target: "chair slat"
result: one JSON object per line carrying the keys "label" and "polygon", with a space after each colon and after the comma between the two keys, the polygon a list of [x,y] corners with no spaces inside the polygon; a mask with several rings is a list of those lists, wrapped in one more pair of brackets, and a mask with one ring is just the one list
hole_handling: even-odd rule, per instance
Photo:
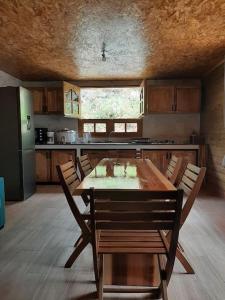
{"label": "chair slat", "polygon": [[111,222],[97,221],[96,224],[96,229],[99,230],[109,229],[116,230],[130,230],[134,229],[145,230],[155,230],[153,229],[160,230],[172,230],[174,226],[174,224],[173,222],[165,221],[161,221],[161,220],[158,222],[146,222],[148,221],[142,222]]}
{"label": "chair slat", "polygon": [[153,212],[149,213],[143,212],[117,212],[106,212],[104,211],[100,212],[96,211],[95,216],[96,220],[104,220],[121,221],[132,220],[149,221],[153,219],[154,221],[161,220],[166,220],[171,221],[173,220],[175,216],[175,212],[174,211],[166,212]]}
{"label": "chair slat", "polygon": [[64,172],[69,169],[74,167],[74,163],[72,160],[68,162],[62,165],[61,164],[61,168],[62,172]]}
{"label": "chair slat", "polygon": [[68,170],[63,172],[63,176],[65,180],[69,178],[71,176],[76,174],[75,169],[73,168],[72,168],[68,169]]}
{"label": "chair slat", "polygon": [[186,169],[184,173],[184,175],[194,181],[196,181],[198,177],[199,176],[187,169]]}
{"label": "chair slat", "polygon": [[199,174],[201,169],[198,167],[194,165],[189,163],[187,166],[187,170],[188,169],[197,174]]}
{"label": "chair slat", "polygon": [[179,186],[179,188],[183,189],[185,193],[185,194],[189,196],[190,195],[192,190],[187,186],[186,185],[184,182],[181,182]]}
{"label": "chair slat", "polygon": [[182,182],[186,184],[184,185],[186,185],[191,189],[194,187],[195,183],[195,182],[191,180],[187,177],[184,175],[182,179]]}
{"label": "chair slat", "polygon": [[99,210],[126,211],[129,209],[129,211],[138,211],[142,210],[146,211],[159,210],[172,210],[176,208],[176,204],[177,203],[172,200],[168,201],[153,201],[155,200],[149,201],[135,201],[137,202],[131,201],[117,201],[97,200],[95,203],[95,208],[97,211]]}

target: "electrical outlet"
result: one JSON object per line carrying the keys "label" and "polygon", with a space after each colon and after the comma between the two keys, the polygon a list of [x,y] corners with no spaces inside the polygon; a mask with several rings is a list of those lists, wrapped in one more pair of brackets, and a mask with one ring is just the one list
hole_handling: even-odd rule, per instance
{"label": "electrical outlet", "polygon": [[225,154],[222,161],[222,167],[224,167],[225,169]]}

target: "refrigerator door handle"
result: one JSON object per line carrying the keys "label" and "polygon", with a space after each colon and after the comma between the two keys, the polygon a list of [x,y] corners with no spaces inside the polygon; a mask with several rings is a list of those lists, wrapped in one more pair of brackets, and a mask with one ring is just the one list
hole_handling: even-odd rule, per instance
{"label": "refrigerator door handle", "polygon": [[31,118],[28,114],[27,117],[27,130],[31,130]]}

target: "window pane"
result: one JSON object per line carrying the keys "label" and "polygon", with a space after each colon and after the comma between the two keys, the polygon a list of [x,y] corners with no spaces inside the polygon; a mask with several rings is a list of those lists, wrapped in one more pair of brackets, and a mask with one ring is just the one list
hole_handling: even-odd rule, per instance
{"label": "window pane", "polygon": [[137,123],[127,123],[126,126],[126,132],[137,132]]}
{"label": "window pane", "polygon": [[106,132],[106,123],[96,123],[95,126],[96,126],[95,129],[96,127],[95,131],[98,132]]}
{"label": "window pane", "polygon": [[114,131],[117,132],[125,132],[125,123],[115,123],[114,126]]}
{"label": "window pane", "polygon": [[124,88],[81,88],[81,119],[120,119],[138,118],[140,115],[140,94],[141,90],[140,87],[128,87]]}
{"label": "window pane", "polygon": [[94,132],[94,124],[92,123],[84,123],[83,126],[83,131],[86,132]]}

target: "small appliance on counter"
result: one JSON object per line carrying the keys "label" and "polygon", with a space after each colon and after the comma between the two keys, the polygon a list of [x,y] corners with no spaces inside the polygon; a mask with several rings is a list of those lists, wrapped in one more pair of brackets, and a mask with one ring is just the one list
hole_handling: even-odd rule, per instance
{"label": "small appliance on counter", "polygon": [[65,129],[57,131],[56,136],[57,142],[63,144],[72,144],[76,143],[77,136],[77,132],[74,130],[70,130],[66,128]]}
{"label": "small appliance on counter", "polygon": [[35,128],[35,144],[46,144],[47,142],[47,135],[48,129],[46,128]]}
{"label": "small appliance on counter", "polygon": [[47,134],[47,144],[54,144],[55,142],[55,132],[53,131],[48,131]]}

